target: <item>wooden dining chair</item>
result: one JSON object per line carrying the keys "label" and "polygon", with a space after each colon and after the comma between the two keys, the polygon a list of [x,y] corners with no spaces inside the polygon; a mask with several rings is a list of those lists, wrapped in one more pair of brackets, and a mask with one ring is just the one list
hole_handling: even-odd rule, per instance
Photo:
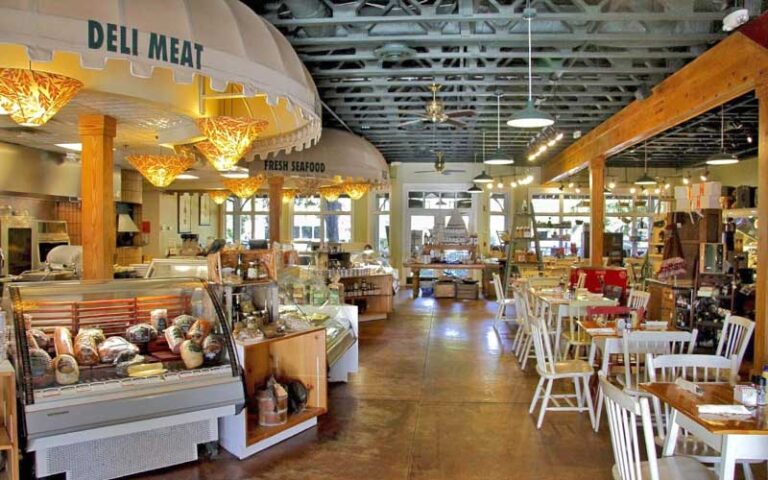
{"label": "wooden dining chair", "polygon": [[[683,456],[673,456],[657,458],[649,402],[645,397],[635,398],[611,383],[601,374],[599,378],[600,390],[604,393],[612,446],[615,462],[612,471],[615,480],[662,480],[666,479],[685,480],[716,480],[716,475],[695,459]],[[642,444],[638,429],[638,424],[642,433]]]}
{"label": "wooden dining chair", "polygon": [[532,352],[531,321],[533,317],[532,313],[529,308],[527,295],[523,292],[516,292],[514,296],[515,306],[517,315],[517,319],[520,325],[519,334],[515,342],[516,346],[515,351],[516,358],[521,365],[522,370],[526,368],[528,359],[532,356]]}
{"label": "wooden dining chair", "polygon": [[641,290],[632,289],[629,293],[627,300],[626,306],[630,308],[637,309],[646,309],[650,299],[650,292],[641,291]]}
{"label": "wooden dining chair", "polygon": [[[674,382],[678,377],[697,383],[715,383],[726,382],[734,385],[738,377],[739,362],[736,353],[730,356],[689,354],[654,356],[647,353],[646,364],[649,382]],[[719,451],[715,450],[692,434],[681,429],[675,447],[675,454],[689,456],[704,464],[715,464],[719,463],[721,455]],[[657,445],[662,446],[668,432],[671,410],[668,405],[664,404],[656,397],[651,397],[656,430],[655,440]],[[759,462],[740,462],[744,471],[745,480],[752,480],[754,477],[749,464]]]}
{"label": "wooden dining chair", "polygon": [[[593,373],[591,366],[587,362],[580,360],[557,361],[552,350],[551,338],[544,320],[539,318],[532,318],[530,325],[537,365],[536,370],[540,377],[528,413],[533,414],[540,398],[541,402],[536,427],[540,430],[546,411],[563,411],[588,412],[591,425],[595,422],[592,399],[589,393],[589,380]],[[574,389],[574,393],[552,393],[553,384],[560,379],[572,382]]]}
{"label": "wooden dining chair", "polygon": [[576,289],[580,289],[585,288],[587,273],[582,271],[578,273],[578,275],[577,280],[575,286]]}
{"label": "wooden dining chair", "polygon": [[727,315],[721,331],[720,338],[716,351],[716,355],[727,357],[736,354],[738,365],[740,367],[745,353],[748,346],[755,326],[755,322],[747,318],[733,315]]}
{"label": "wooden dining chair", "polygon": [[590,335],[584,329],[579,326],[579,321],[587,319],[587,306],[577,301],[573,301],[568,304],[568,314],[563,323],[567,323],[567,328],[563,327],[561,338],[561,345],[564,345],[563,350],[563,357],[568,359],[571,354],[573,359],[587,359],[589,355],[589,351],[592,341]]}
{"label": "wooden dining chair", "polygon": [[[493,326],[498,335],[499,331],[498,326],[500,322],[504,322],[516,324],[519,327],[516,316],[511,318],[507,317],[507,308],[514,306],[514,300],[506,297],[506,291],[502,286],[502,281],[500,275],[494,272],[492,275],[492,280],[496,296],[497,310],[494,319]],[[513,349],[515,348],[515,344],[513,340]]]}

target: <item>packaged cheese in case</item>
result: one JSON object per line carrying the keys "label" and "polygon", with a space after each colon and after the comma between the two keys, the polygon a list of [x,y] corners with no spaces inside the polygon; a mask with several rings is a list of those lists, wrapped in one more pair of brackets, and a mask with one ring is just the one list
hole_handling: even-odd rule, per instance
{"label": "packaged cheese in case", "polygon": [[59,355],[53,359],[53,368],[55,375],[56,382],[60,385],[68,385],[76,383],[79,381],[79,367],[75,358],[69,355],[63,354],[64,355]]}

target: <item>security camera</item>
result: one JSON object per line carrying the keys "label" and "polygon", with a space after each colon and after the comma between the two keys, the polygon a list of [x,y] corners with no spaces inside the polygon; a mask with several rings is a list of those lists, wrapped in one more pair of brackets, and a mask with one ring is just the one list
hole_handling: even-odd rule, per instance
{"label": "security camera", "polygon": [[723,25],[722,29],[727,32],[732,31],[744,24],[748,22],[749,18],[749,11],[746,9],[737,9],[732,12],[726,16],[723,20]]}

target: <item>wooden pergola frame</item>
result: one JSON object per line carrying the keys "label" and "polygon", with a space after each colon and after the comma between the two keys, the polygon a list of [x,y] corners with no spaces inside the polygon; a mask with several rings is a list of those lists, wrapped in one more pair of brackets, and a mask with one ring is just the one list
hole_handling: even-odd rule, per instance
{"label": "wooden pergola frame", "polygon": [[[558,181],[584,168],[590,168],[591,220],[591,232],[604,231],[604,203],[605,159],[733,99],[754,91],[759,102],[758,151],[758,179],[768,179],[768,14],[764,14],[725,39],[655,87],[648,98],[633,102],[581,138],[542,167],[542,182]],[[763,362],[768,359],[768,266],[764,257],[758,265],[756,298],[754,368],[761,371]],[[758,188],[758,252],[768,252],[768,186]],[[599,265],[602,259],[603,237],[593,233],[590,237],[590,257],[594,265]]]}

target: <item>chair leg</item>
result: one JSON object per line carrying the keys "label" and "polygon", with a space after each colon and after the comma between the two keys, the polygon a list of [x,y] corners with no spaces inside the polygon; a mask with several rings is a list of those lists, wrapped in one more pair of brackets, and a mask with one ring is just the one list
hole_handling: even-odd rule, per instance
{"label": "chair leg", "polygon": [[530,357],[532,346],[532,336],[529,336],[523,351],[524,358],[523,359],[521,369],[525,370],[528,361]]}
{"label": "chair leg", "polygon": [[591,395],[590,397],[589,392],[589,377],[585,376],[581,378],[584,383],[584,390],[586,393],[586,398],[587,406],[591,424],[594,429],[596,424],[595,413],[593,407]]}
{"label": "chair leg", "polygon": [[552,379],[547,379],[547,383],[546,388],[544,395],[541,405],[536,428],[540,429],[542,425],[545,413],[547,409],[550,398],[552,387],[554,380]]}
{"label": "chair leg", "polygon": [[745,480],[754,480],[754,475],[752,471],[751,467],[749,463],[744,462],[743,464],[742,462],[742,467],[744,472],[744,476]]}
{"label": "chair leg", "polygon": [[579,408],[583,408],[583,399],[581,393],[580,383],[580,379],[576,378],[573,378],[573,383],[577,401],[577,405]]}
{"label": "chair leg", "polygon": [[521,356],[521,352],[529,336],[524,330],[523,326],[519,327],[523,330],[517,344],[515,352],[515,355],[518,360],[518,362],[522,362]]}
{"label": "chair leg", "polygon": [[516,354],[518,347],[519,342],[523,332],[523,328],[522,327],[519,323],[516,328],[516,332],[511,346],[513,351]]}
{"label": "chair leg", "polygon": [[529,414],[533,413],[535,409],[535,407],[541,395],[542,387],[545,380],[545,378],[541,377],[537,385],[531,404],[529,408]]}
{"label": "chair leg", "polygon": [[595,420],[593,426],[596,433],[599,429],[602,413],[603,401],[604,401],[602,389],[598,387],[597,392],[597,403],[595,411]]}

